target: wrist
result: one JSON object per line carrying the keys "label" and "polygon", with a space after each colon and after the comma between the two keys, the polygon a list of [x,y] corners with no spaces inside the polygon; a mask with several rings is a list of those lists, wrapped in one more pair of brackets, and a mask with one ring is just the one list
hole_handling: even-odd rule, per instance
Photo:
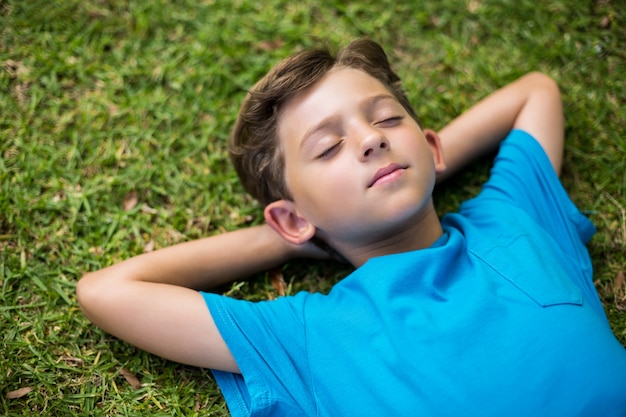
{"label": "wrist", "polygon": [[277,263],[283,263],[291,260],[300,258],[319,259],[327,259],[331,258],[329,252],[313,242],[313,239],[300,244],[295,244],[290,242],[285,239],[269,225],[265,224],[261,226],[262,230],[260,231],[264,234],[268,247],[265,249],[270,249],[276,256]]}

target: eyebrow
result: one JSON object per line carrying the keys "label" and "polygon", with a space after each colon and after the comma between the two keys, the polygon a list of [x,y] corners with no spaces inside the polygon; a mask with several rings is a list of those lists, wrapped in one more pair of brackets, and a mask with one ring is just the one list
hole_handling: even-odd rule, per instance
{"label": "eyebrow", "polygon": [[317,133],[331,127],[337,123],[337,115],[331,115],[323,119],[318,123],[306,131],[300,144],[300,148],[304,148],[307,142]]}
{"label": "eyebrow", "polygon": [[[300,148],[303,148],[308,140],[317,133],[326,129],[332,126],[337,123],[337,115],[331,115],[326,117],[306,131],[300,144]],[[391,99],[399,104],[397,100],[393,95],[389,94],[379,94],[365,99],[361,106],[369,110],[373,107],[379,102],[383,100]]]}

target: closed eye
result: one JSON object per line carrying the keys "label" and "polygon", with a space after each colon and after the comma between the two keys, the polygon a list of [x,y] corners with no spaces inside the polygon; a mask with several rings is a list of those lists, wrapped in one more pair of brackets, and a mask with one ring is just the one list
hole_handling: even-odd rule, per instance
{"label": "closed eye", "polygon": [[387,118],[381,121],[375,123],[376,126],[385,127],[393,127],[398,125],[403,120],[404,116],[395,116],[393,117]]}
{"label": "closed eye", "polygon": [[327,159],[334,155],[339,149],[343,142],[343,140],[341,140],[325,150],[320,154],[318,155],[316,159]]}

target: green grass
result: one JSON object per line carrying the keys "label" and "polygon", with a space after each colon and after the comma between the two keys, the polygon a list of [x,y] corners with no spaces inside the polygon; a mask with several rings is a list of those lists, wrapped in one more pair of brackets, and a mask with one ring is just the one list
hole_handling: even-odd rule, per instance
{"label": "green grass", "polygon": [[[226,155],[226,138],[246,89],[281,58],[298,49],[322,42],[342,45],[354,37],[368,36],[382,43],[390,55],[425,126],[437,128],[488,92],[531,70],[542,70],[557,79],[563,90],[567,123],[567,140],[563,182],[580,208],[589,212],[599,231],[590,246],[598,284],[614,333],[626,345],[626,314],[612,285],[619,272],[626,270],[626,100],[626,11],[619,0],[413,1],[239,1],[0,0],[0,352],[0,415],[227,415],[226,407],[209,372],[164,361],[121,342],[90,325],[76,305],[75,284],[83,273],[141,253],[151,241],[156,248],[260,222],[261,211],[242,191]],[[287,266],[283,272],[291,291],[318,289],[325,292],[346,270],[337,266],[313,264]],[[482,160],[436,193],[442,214],[473,194],[485,178],[488,163]],[[233,295],[254,300],[277,296],[266,275],[227,289]],[[138,377],[142,386],[135,390],[120,373],[125,367]],[[139,204],[127,211],[122,207],[126,195],[136,191]],[[6,394],[20,388],[32,388],[31,392],[18,399],[6,399]]]}

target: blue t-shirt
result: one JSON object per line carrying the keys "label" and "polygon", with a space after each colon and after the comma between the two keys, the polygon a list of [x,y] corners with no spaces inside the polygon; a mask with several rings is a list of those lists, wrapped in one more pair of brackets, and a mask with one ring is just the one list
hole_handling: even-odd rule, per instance
{"label": "blue t-shirt", "polygon": [[525,132],[513,131],[501,146],[489,179],[478,196],[462,205],[458,213],[442,217],[444,235],[428,249],[373,258],[336,285],[328,295],[304,292],[270,301],[253,303],[203,292],[207,305],[242,374],[213,371],[233,416],[551,416],[626,416],[626,352],[612,333],[592,282],[592,266],[585,246],[595,229],[570,201],[541,146]]}

